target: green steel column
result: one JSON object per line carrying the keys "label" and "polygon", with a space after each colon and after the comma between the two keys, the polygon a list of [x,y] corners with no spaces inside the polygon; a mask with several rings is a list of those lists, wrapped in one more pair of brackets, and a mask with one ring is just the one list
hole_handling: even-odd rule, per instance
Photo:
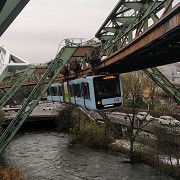
{"label": "green steel column", "polygon": [[34,67],[29,67],[20,77],[16,82],[10,89],[8,92],[7,90],[7,92],[0,101],[0,108],[2,108],[12,97],[18,90],[24,82],[28,80],[35,71],[38,68]]}
{"label": "green steel column", "polygon": [[108,117],[105,113],[106,112],[100,111],[98,112],[101,117],[102,117],[105,122],[111,129],[118,138],[119,134],[117,130],[113,125],[109,118]]}
{"label": "green steel column", "polygon": [[173,99],[174,99],[175,103],[176,101],[179,106],[180,104],[180,93],[178,89],[161,73],[158,69],[154,67],[155,68],[151,68],[151,70],[145,69],[143,71],[159,86]]}
{"label": "green steel column", "polygon": [[6,0],[6,2],[5,2],[1,0],[0,5],[1,10],[0,13],[0,37],[3,34],[8,27],[18,15],[26,5],[29,1],[30,0]]}
{"label": "green steel column", "polygon": [[[33,90],[22,107],[19,111],[16,116],[11,122],[5,131],[0,138],[0,152],[1,154],[10,142],[11,140],[17,132],[23,123],[33,110],[34,108],[52,83],[59,74],[62,68],[67,62],[73,54],[77,48],[78,47],[63,47],[56,57],[49,66],[43,76]],[[44,87],[44,88],[40,95],[39,93],[37,96],[37,93],[40,87],[44,86],[42,87]],[[32,102],[34,103],[29,103],[34,99],[36,100]],[[53,77],[52,75],[49,79],[50,74],[51,76],[53,71]],[[36,95],[36,99],[35,98]]]}

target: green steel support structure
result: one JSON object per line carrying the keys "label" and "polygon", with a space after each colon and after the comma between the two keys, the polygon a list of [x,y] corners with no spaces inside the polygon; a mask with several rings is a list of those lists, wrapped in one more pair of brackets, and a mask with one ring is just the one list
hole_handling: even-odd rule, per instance
{"label": "green steel support structure", "polygon": [[2,35],[9,26],[22,10],[26,5],[29,1],[30,0],[1,0],[0,3],[0,36]]}
{"label": "green steel support structure", "polygon": [[[48,88],[59,74],[62,68],[67,62],[73,54],[77,48],[78,47],[65,47],[60,50],[56,57],[49,66],[43,76],[33,90],[22,107],[18,112],[16,116],[11,122],[4,132],[0,138],[0,152],[1,154],[10,142],[11,140],[17,132],[23,123],[33,110]],[[41,94],[36,95],[40,87],[43,87],[43,89],[41,93]],[[36,99],[32,104],[29,103],[33,100]],[[53,72],[53,76],[50,75],[52,75],[52,71]],[[50,79],[49,76],[51,76]]]}
{"label": "green steel support structure", "polygon": [[114,134],[118,137],[120,135],[117,130],[114,126],[111,121],[108,117],[105,112],[101,111],[98,112],[101,117],[102,117],[106,124],[110,127]]}
{"label": "green steel support structure", "polygon": [[[128,0],[120,0],[110,14],[106,19],[95,35],[101,42],[102,46],[101,55],[110,56],[125,47],[139,36],[145,32],[146,32],[148,28],[156,24],[163,15],[169,12],[172,8],[172,4],[174,0],[152,0],[142,1],[136,0],[132,1]],[[151,71],[147,70],[143,71],[153,80],[171,97],[180,105],[180,93],[178,89],[156,68],[151,68]],[[178,43],[177,41],[176,47]],[[158,54],[158,48],[157,51]]]}
{"label": "green steel support structure", "polygon": [[[161,17],[171,9],[173,0],[152,0],[142,1],[136,0],[132,1],[128,0],[119,0],[116,6],[95,35],[101,42],[101,56],[110,56],[126,46],[130,43],[134,41],[139,36],[146,32],[149,27],[156,24]],[[51,64],[39,82],[29,96],[27,100],[22,107],[15,118],[13,120],[0,138],[0,152],[1,154],[11,140],[25,120],[29,115],[32,111],[40,99],[47,90],[51,83],[52,83],[63,67],[75,51],[77,47],[66,47],[61,49],[56,58]],[[147,70],[147,69],[143,71],[152,79],[180,105],[180,95],[179,91],[175,88],[163,74],[155,68],[151,68],[151,71]],[[115,134],[119,134],[111,124],[109,119],[104,112],[98,112],[115,133]],[[44,88],[41,95],[37,96],[37,91],[40,87]],[[54,74],[52,78],[48,79],[48,77],[53,72]],[[36,99],[32,104],[28,104],[35,99]]]}
{"label": "green steel support structure", "polygon": [[28,80],[35,71],[38,68],[31,66],[33,67],[29,67],[26,71],[25,70],[22,74],[18,79],[14,85],[10,88],[0,101],[0,108],[2,108],[13,96],[18,90],[24,82]]}
{"label": "green steel support structure", "polygon": [[126,0],[119,0],[119,1],[113,10],[102,25],[95,35],[102,43],[102,54],[108,56],[109,56],[125,46],[129,43],[136,39],[136,37],[137,37],[143,33],[151,26],[157,22],[160,18],[159,14],[163,16],[166,13],[171,9],[173,0],[152,0],[142,1],[136,0],[132,1]]}
{"label": "green steel support structure", "polygon": [[180,91],[165,77],[158,69],[154,67],[154,68],[149,69],[145,69],[143,70],[152,80],[166,92],[175,102],[177,102],[178,105],[180,105]]}

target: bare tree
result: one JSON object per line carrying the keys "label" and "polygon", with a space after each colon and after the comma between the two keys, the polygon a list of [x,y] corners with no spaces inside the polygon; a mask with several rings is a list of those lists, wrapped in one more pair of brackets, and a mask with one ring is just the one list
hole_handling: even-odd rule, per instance
{"label": "bare tree", "polygon": [[[144,117],[141,121],[136,118],[136,116],[139,110],[142,106],[143,102],[143,92],[145,88],[149,87],[149,79],[147,79],[147,76],[141,71],[134,71],[136,72],[132,72],[125,74],[122,75],[123,85],[124,96],[124,100],[127,101],[128,100],[129,105],[131,108],[132,116],[130,116],[130,115],[126,108],[121,109],[127,114],[129,121],[130,125],[129,126],[129,132],[130,146],[129,157],[131,162],[137,161],[136,160],[134,152],[134,144],[138,133],[150,122],[146,121],[146,117]],[[153,90],[155,89],[154,87]]]}

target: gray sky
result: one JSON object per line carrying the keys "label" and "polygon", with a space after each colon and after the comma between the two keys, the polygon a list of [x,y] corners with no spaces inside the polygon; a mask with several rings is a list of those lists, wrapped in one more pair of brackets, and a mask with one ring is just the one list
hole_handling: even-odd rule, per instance
{"label": "gray sky", "polygon": [[0,46],[4,45],[12,52],[18,56],[32,63],[38,63],[45,62],[49,61],[55,57],[59,44],[62,39],[69,38],[85,38],[85,40],[92,39],[99,28],[115,6],[119,0],[30,0],[30,1],[9,27],[4,34],[0,37]]}
{"label": "gray sky", "polygon": [[[85,38],[85,40],[92,39],[104,21],[113,9],[119,0],[31,0],[6,31],[0,38],[0,46],[4,45],[11,51],[18,56],[23,58],[31,63],[42,63],[47,62],[54,58],[56,54],[59,44],[62,39],[69,38]],[[179,0],[175,0],[175,1],[179,2]]]}

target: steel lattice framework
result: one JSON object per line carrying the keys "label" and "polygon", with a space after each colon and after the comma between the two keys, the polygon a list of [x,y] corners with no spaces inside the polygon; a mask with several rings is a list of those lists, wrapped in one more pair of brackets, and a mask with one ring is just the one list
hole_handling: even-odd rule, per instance
{"label": "steel lattice framework", "polygon": [[[158,39],[157,34],[162,30],[161,34],[173,34],[173,27],[176,31],[176,36],[169,37],[169,41],[176,37],[179,37],[179,14],[176,12],[180,9],[179,4],[171,13],[173,0],[120,0],[116,6],[95,35],[101,42],[88,42],[85,44],[80,43],[78,44],[73,43],[73,41],[66,39],[66,46],[61,49],[54,60],[50,63],[48,68],[44,73],[24,104],[3,134],[0,138],[0,153],[2,153],[20,127],[32,111],[48,88],[55,80],[57,76],[64,74],[64,79],[61,75],[61,80],[80,77],[81,76],[86,75],[90,72],[94,72],[100,70],[107,72],[121,73],[121,70],[118,65],[123,58],[119,55],[124,54],[124,57],[131,56],[128,60],[127,58],[125,63],[138,59],[136,55],[132,58],[130,50],[138,51],[143,48],[144,52],[148,46],[152,50],[148,45],[144,48],[139,46],[137,49],[128,45],[135,41],[138,45],[141,41],[136,40],[141,36],[143,41],[148,41],[144,44],[154,44],[153,37],[151,43],[149,43],[148,37],[150,37],[152,32],[158,31],[154,39]],[[180,98],[180,94],[161,73],[153,66],[151,66],[151,71],[145,69],[144,72],[150,77],[169,94],[175,100],[179,102]],[[33,68],[28,71],[23,73],[22,74],[17,82],[0,103],[0,106],[4,105],[10,97],[9,97],[12,93],[17,91],[19,87],[23,84],[25,80],[30,78],[30,76],[34,73],[35,69]],[[78,66],[72,68],[75,74],[62,73],[65,66],[67,69],[73,65],[77,65],[78,59],[81,64],[82,69],[78,71]],[[99,113],[110,127],[116,131],[113,127],[105,114]],[[163,38],[156,45],[160,43],[163,45],[168,45],[163,40],[169,36],[162,36]],[[37,91],[43,86],[43,93],[37,96]],[[126,46],[127,54],[119,51]],[[163,19],[163,25],[158,24],[160,19]],[[154,53],[152,57],[156,58],[161,57]],[[138,70],[133,68],[129,69],[126,69],[126,73],[133,69],[134,70]],[[107,57],[108,62],[102,58],[103,56]],[[174,47],[177,49],[178,43],[177,41]],[[144,33],[147,33],[145,38],[142,37]],[[166,16],[170,10],[170,17]],[[151,27],[157,25],[152,31]],[[176,52],[178,56],[178,51],[174,51],[170,54]],[[155,65],[154,60],[151,64]],[[96,46],[100,47],[99,51]],[[30,102],[35,99],[32,104]],[[169,27],[165,28],[167,24]],[[142,69],[143,65],[139,68]]]}
{"label": "steel lattice framework", "polygon": [[103,55],[109,56],[110,55],[125,46],[131,42],[146,31],[149,27],[156,23],[160,18],[172,8],[172,4],[173,0],[120,0],[119,2],[105,21],[95,35],[102,43],[103,51]]}

